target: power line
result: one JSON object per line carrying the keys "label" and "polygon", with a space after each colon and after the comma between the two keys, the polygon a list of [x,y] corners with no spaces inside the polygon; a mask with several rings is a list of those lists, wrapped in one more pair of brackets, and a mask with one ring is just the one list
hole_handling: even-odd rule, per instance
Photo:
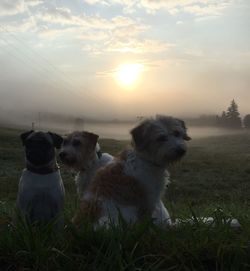
{"label": "power line", "polygon": [[[24,50],[28,48],[30,50],[27,50],[28,53],[32,53],[31,52],[37,56],[42,60],[44,61],[44,64],[46,64],[46,68],[45,69],[50,72],[51,71],[47,68],[48,66],[52,67],[53,70],[59,73],[59,75],[60,77],[62,72],[64,76],[64,77],[60,78],[67,83],[69,83],[65,81],[65,77],[68,76],[57,68],[41,55],[37,52],[23,40],[22,39],[17,37],[17,35],[15,35],[11,32],[1,25],[0,24],[0,28],[2,28],[7,34],[13,38],[18,42],[23,45]],[[26,57],[29,58],[29,56]],[[32,60],[33,62],[33,59]],[[40,63],[39,64],[40,66]]]}
{"label": "power line", "polygon": [[[58,82],[57,81],[47,77],[47,73],[45,71],[44,75],[40,72],[44,72],[44,71],[40,69],[35,65],[34,65],[28,61],[27,62],[27,58],[24,58],[23,55],[18,54],[19,50],[11,43],[5,40],[4,38],[0,37],[0,38],[3,42],[9,46],[7,50],[5,47],[3,47],[8,54],[10,55],[19,62],[27,66],[27,65],[31,65],[32,67],[32,71],[33,73],[35,69],[36,71],[36,75],[37,75],[43,79],[45,79],[44,78],[46,74],[46,79],[45,83],[53,89],[57,91],[60,89],[54,84]],[[11,46],[13,50],[11,51],[9,51],[9,50]],[[70,90],[66,90],[69,92],[70,92]],[[14,54],[13,52],[14,50]]]}
{"label": "power line", "polygon": [[[4,26],[0,25],[0,29],[1,27],[8,35],[12,37],[17,41],[25,47],[22,48],[29,48],[29,53],[32,52],[34,56],[35,55],[39,57],[45,64],[46,62],[46,68],[43,67],[37,60],[32,58],[26,53],[26,57],[22,51],[21,53],[30,61],[29,65],[33,66],[37,71],[41,72],[41,71],[46,73],[47,75],[47,72],[52,72],[47,68],[48,64],[52,69],[54,71],[58,74],[56,75],[61,78],[61,82],[65,83],[68,87],[67,89],[65,85],[64,86],[64,90],[75,96],[81,97],[82,98],[86,98],[84,96],[88,96],[90,98],[98,101],[99,102],[105,102],[104,100],[99,98],[95,96],[89,95],[88,93],[84,93],[83,97],[82,95],[71,90],[73,88],[75,88],[74,83],[68,81],[70,80],[65,78],[70,76],[60,70],[46,59],[45,57],[37,53],[34,49],[29,46],[21,39],[5,28]],[[7,41],[2,37],[0,37],[5,43],[14,48],[17,52],[21,50],[15,46],[11,43]],[[35,62],[39,65],[40,70],[35,66],[34,66],[34,62]],[[54,82],[57,83],[57,81]]]}

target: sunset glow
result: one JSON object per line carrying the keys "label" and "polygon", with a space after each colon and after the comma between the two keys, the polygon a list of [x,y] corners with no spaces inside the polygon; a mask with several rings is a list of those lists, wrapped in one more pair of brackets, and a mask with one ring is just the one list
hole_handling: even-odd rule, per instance
{"label": "sunset glow", "polygon": [[[0,62],[3,68],[0,77],[0,111],[17,110],[35,113],[30,123],[34,121],[39,112],[51,112],[81,116],[88,119],[134,119],[138,116],[152,116],[157,113],[189,117],[196,117],[202,115],[218,115],[233,98],[238,102],[242,116],[250,113],[249,103],[250,99],[250,41],[249,28],[250,0],[135,0],[74,0],[70,1],[18,0],[0,0]],[[0,123],[2,118],[0,113]]]}
{"label": "sunset glow", "polygon": [[116,79],[120,85],[126,88],[130,88],[133,87],[138,80],[143,70],[143,65],[136,63],[132,63],[128,64],[123,64],[120,66],[118,68],[115,75]]}

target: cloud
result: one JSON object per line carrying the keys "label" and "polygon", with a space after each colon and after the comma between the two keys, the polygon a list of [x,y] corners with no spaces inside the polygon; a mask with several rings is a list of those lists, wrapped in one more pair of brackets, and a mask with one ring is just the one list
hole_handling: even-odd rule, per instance
{"label": "cloud", "polygon": [[56,24],[59,24],[63,26],[66,25],[79,25],[79,21],[78,16],[73,16],[70,9],[66,8],[46,7],[48,8],[45,8],[35,16],[38,20],[45,22]]}
{"label": "cloud", "polygon": [[[130,0],[106,0],[105,3],[109,5],[122,5],[124,13],[131,13],[139,9],[144,9],[148,13],[153,14],[160,10],[166,10],[169,14],[174,15],[181,12],[189,13],[195,16],[201,16],[214,15],[218,16],[222,14],[224,9],[232,4],[234,0],[136,0],[138,1]],[[101,4],[104,2],[101,0],[85,0],[85,2],[92,4]]]}
{"label": "cloud", "polygon": [[192,14],[196,16],[202,16],[200,17],[207,16],[219,16],[223,14],[223,10],[228,7],[228,3],[224,3],[226,2],[218,4],[219,3],[214,3],[206,6],[194,5],[184,7],[183,10],[188,13]]}
{"label": "cloud", "polygon": [[169,50],[169,49],[175,45],[171,44],[168,44],[160,41],[147,39],[138,39],[136,38],[128,40],[121,40],[117,39],[113,38],[115,39],[107,39],[104,43],[100,42],[89,43],[82,46],[82,50],[84,51],[88,51],[95,54],[99,54],[107,52],[125,53],[142,54],[148,53],[150,54],[154,54]]}
{"label": "cloud", "polygon": [[43,3],[43,1],[41,0],[1,0],[0,3],[0,16],[11,16],[26,12],[29,7],[37,6]]}
{"label": "cloud", "polygon": [[145,8],[147,12],[151,13],[155,13],[157,11],[161,9],[164,9],[172,15],[174,15],[181,12],[186,13],[188,13],[194,16],[219,16],[223,14],[224,9],[230,6],[233,2],[233,0],[177,0],[173,0],[169,1],[161,0],[156,1],[152,0],[141,0],[141,6]]}
{"label": "cloud", "polygon": [[169,48],[174,45],[155,40],[147,39],[140,37],[143,33],[149,29],[148,26],[124,16],[117,16],[112,19],[106,24],[102,22],[101,24],[94,20],[87,32],[85,31],[79,38],[83,41],[91,41],[92,43],[85,44],[82,48],[85,51],[91,51],[92,53],[99,54],[105,52],[134,53],[139,53],[137,54],[148,53],[156,53],[164,51],[169,49]]}
{"label": "cloud", "polygon": [[84,0],[85,3],[92,5],[96,4],[109,5],[106,1],[94,0]]}
{"label": "cloud", "polygon": [[109,34],[106,31],[94,29],[89,31],[83,31],[85,32],[77,36],[77,38],[83,41],[85,41],[96,42],[103,41],[109,38]]}
{"label": "cloud", "polygon": [[35,27],[34,21],[30,18],[26,18],[24,19],[20,19],[22,20],[10,22],[6,24],[7,23],[1,23],[0,29],[0,33],[3,32],[19,32],[23,33],[29,31],[34,31],[36,26]]}
{"label": "cloud", "polygon": [[184,22],[180,20],[176,22],[176,25],[183,25],[184,23]]}
{"label": "cloud", "polygon": [[[82,50],[97,54],[105,52],[136,53],[140,54],[149,52],[152,53],[161,52],[169,49],[170,45],[160,41],[141,38],[140,35],[149,29],[149,27],[141,22],[125,16],[115,16],[109,20],[97,15],[88,15],[84,14],[76,15],[72,14],[71,10],[64,8],[54,8],[46,8],[36,16],[40,21],[56,25],[52,28],[45,25],[40,27],[39,34],[44,36],[55,37],[61,34],[62,35],[66,33],[72,31],[77,39],[83,41]],[[66,28],[60,26],[68,26]]]}
{"label": "cloud", "polygon": [[78,14],[78,15],[73,14],[70,9],[66,8],[54,7],[46,7],[36,15],[35,15],[38,20],[52,24],[57,24],[63,26],[67,25],[79,27],[88,27],[92,29],[114,29],[118,27],[122,27],[134,25],[135,21],[127,17],[121,16],[116,16],[109,20],[97,15]]}
{"label": "cloud", "polygon": [[[81,43],[82,50],[93,53],[98,54],[109,52],[129,53],[140,54],[149,53],[153,54],[165,51],[174,45],[165,42],[144,37],[146,32],[151,29],[149,26],[141,22],[140,19],[134,19],[128,16],[122,15],[116,16],[109,19],[96,14],[76,13],[66,7],[44,6],[34,9],[29,24],[31,25],[26,27],[27,30],[33,26],[33,30],[42,38],[51,38],[53,39],[64,36],[64,40],[68,38],[78,40],[78,44]],[[126,3],[131,6],[133,5],[134,1],[126,0],[114,0],[117,4],[121,3],[125,5]],[[40,0],[25,0],[30,5],[38,5],[42,3]],[[19,24],[20,19],[16,23],[12,25],[12,31],[16,26],[16,30],[20,29]],[[100,0],[88,0],[89,3],[100,3]]]}
{"label": "cloud", "polygon": [[40,5],[44,3],[44,1],[42,0],[24,0],[25,4],[28,6],[32,7]]}
{"label": "cloud", "polygon": [[23,1],[21,0],[11,0],[13,1],[5,0],[1,0],[0,3],[0,16],[8,16],[15,15],[19,13],[25,12],[26,10],[26,8]]}
{"label": "cloud", "polygon": [[41,37],[49,38],[53,38],[53,39],[63,34],[67,30],[63,29],[57,29],[49,28],[48,26],[44,25],[42,26],[40,26],[37,31],[38,35]]}
{"label": "cloud", "polygon": [[109,41],[106,45],[106,50],[111,52],[132,53],[142,54],[145,53],[150,53],[152,54],[162,52],[167,50],[171,47],[173,46],[173,45],[154,40],[144,39],[146,40],[135,39],[134,40],[120,41],[119,40]]}

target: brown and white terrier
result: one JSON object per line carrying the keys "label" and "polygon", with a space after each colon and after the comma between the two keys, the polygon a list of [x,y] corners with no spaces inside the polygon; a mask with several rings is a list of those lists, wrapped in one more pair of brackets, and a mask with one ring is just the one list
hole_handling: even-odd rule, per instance
{"label": "brown and white terrier", "polygon": [[170,219],[168,213],[161,200],[161,197],[167,184],[169,175],[166,169],[168,165],[182,158],[187,149],[185,141],[190,140],[184,121],[172,117],[162,116],[157,116],[154,118],[145,120],[131,131],[133,143],[133,149],[123,152],[121,156],[113,161],[113,162],[98,170],[94,178],[87,188],[81,200],[79,213],[74,217],[73,221],[76,225],[80,225],[82,219],[90,219],[96,226],[101,225],[109,226],[110,224],[117,225],[121,217],[128,223],[134,223],[148,216],[159,220]]}
{"label": "brown and white terrier", "polygon": [[75,131],[64,138],[63,144],[59,154],[59,156],[63,164],[72,169],[78,172],[75,179],[77,190],[78,195],[81,200],[90,182],[99,168],[104,166],[113,160],[113,157],[107,153],[102,153],[99,146],[98,141],[99,136],[93,133],[85,131]]}

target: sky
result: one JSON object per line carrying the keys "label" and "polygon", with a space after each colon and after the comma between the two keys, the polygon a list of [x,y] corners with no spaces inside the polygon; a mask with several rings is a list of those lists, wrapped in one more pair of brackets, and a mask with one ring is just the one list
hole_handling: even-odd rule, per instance
{"label": "sky", "polygon": [[0,0],[0,110],[44,111],[71,114],[77,114],[100,119],[124,119],[161,114],[181,116],[197,116],[201,114],[219,114],[228,107],[231,100],[235,98],[242,116],[250,112],[250,0],[70,0]]}

